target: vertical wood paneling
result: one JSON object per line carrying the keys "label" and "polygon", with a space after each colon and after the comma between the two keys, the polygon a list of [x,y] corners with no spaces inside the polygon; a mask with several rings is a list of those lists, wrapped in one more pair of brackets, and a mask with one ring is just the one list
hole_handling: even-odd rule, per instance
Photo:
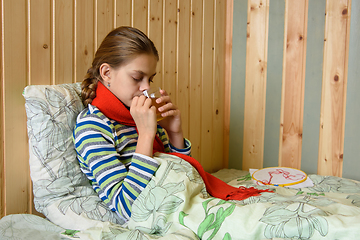
{"label": "vertical wood paneling", "polygon": [[164,88],[172,99],[173,102],[177,105],[176,91],[177,83],[173,80],[176,79],[176,64],[177,36],[177,4],[176,0],[163,0],[164,9],[163,35],[163,54],[162,58],[167,60],[163,60],[163,79],[164,85],[163,83]]}
{"label": "vertical wood paneling", "polygon": [[53,56],[54,62],[54,74],[53,72],[54,79],[53,83],[58,84],[72,82],[73,76],[73,37],[73,5],[72,1],[66,0],[56,0],[53,7],[55,15],[54,19],[55,21],[54,25],[55,27],[54,31],[55,37],[54,41],[55,56]]}
{"label": "vertical wood paneling", "polygon": [[304,94],[305,72],[306,41],[307,13],[308,0],[303,0],[299,1],[286,1],[286,23],[284,49],[283,85],[284,93],[282,96],[282,102],[281,125],[280,146],[279,165],[296,168],[300,168],[301,164],[301,152],[302,134],[303,114]]}
{"label": "vertical wood paneling", "polygon": [[[54,73],[51,68],[54,64],[54,62],[51,58],[52,54],[54,57],[54,47],[53,49],[54,44],[51,32],[53,29],[54,20],[52,18],[53,16],[51,7],[54,2],[50,2],[50,8],[44,11],[48,11],[49,17],[50,28],[45,30],[49,32],[50,37],[48,38],[42,36],[43,40],[47,42],[43,44],[43,49],[39,48],[41,53],[42,53],[39,57],[39,59],[35,59],[35,63],[36,64],[32,64],[32,56],[31,52],[34,46],[34,43],[39,44],[31,38],[32,34],[37,34],[36,31],[31,32],[31,25],[33,21],[33,14],[32,10],[33,6],[31,6],[31,2],[32,1],[28,0],[26,4],[27,20],[27,68],[28,72],[27,77],[27,84],[45,84],[54,83],[53,79],[54,77],[53,75]],[[49,64],[43,66],[49,68],[43,72],[45,73],[44,77],[48,77],[48,79],[36,79],[32,80],[32,71],[39,71],[31,65],[35,65],[39,64],[36,61],[42,59],[40,58],[44,57],[49,60]],[[29,186],[26,190],[30,192],[29,193],[30,200],[27,207],[27,212],[36,214],[35,206],[33,202],[34,199],[32,182],[29,177]],[[37,77],[41,75],[41,73],[35,75]]]}
{"label": "vertical wood paneling", "polygon": [[96,2],[96,30],[95,35],[96,33],[97,43],[96,48],[100,45],[102,41],[105,37],[114,27],[114,1],[112,0],[95,0]]}
{"label": "vertical wood paneling", "polygon": [[133,11],[133,16],[137,16],[132,18],[132,26],[139,29],[145,33],[147,33],[147,25],[148,13],[147,8],[148,10],[147,4],[147,0],[133,0],[133,5],[132,3]]}
{"label": "vertical wood paneling", "polygon": [[[189,116],[189,139],[191,139],[192,145],[192,155],[198,159],[201,159],[201,137],[199,133],[198,135],[198,130],[201,129],[201,109],[202,105],[201,98],[202,93],[201,89],[202,55],[202,20],[203,16],[202,5],[202,1],[198,0],[191,0],[191,17],[190,21],[191,25],[190,36],[190,88],[189,95],[190,93]],[[203,105],[203,107],[208,107],[208,105]]]}
{"label": "vertical wood paneling", "polygon": [[30,37],[30,47],[29,51],[30,65],[30,84],[51,84],[51,73],[52,73],[51,69],[53,62],[51,59],[52,51],[54,47],[52,43],[52,18],[51,1],[33,0],[29,1],[30,13],[29,21],[30,21],[28,30]]}
{"label": "vertical wood paneling", "polygon": [[132,12],[132,0],[116,0],[116,26],[131,26]]}
{"label": "vertical wood paneling", "polygon": [[232,60],[231,62],[232,56],[232,42],[233,36],[232,38],[233,28],[233,0],[227,0],[226,3],[226,24],[225,22],[226,27],[225,52],[225,60],[224,87],[225,87],[224,92],[224,144],[223,142],[224,148],[224,158],[223,167],[228,168],[229,139],[230,127],[230,114],[231,92],[231,72]]}
{"label": "vertical wood paneling", "polygon": [[[218,159],[223,159],[224,155],[223,151],[224,149],[223,143],[224,135],[224,79],[225,73],[224,75],[225,61],[224,63],[225,55],[225,38],[226,34],[225,29],[226,18],[224,17],[226,13],[226,0],[216,0],[214,6],[214,44],[213,73],[213,135],[212,144],[214,149],[213,152],[213,156],[211,164],[211,168],[206,170],[211,172],[219,170],[223,167],[223,161]],[[221,143],[218,142],[221,138]]]}
{"label": "vertical wood paneling", "polygon": [[348,51],[349,33],[350,0],[344,0],[340,1],[326,1],[325,35],[324,54],[323,79],[323,84],[321,104],[321,121],[319,147],[318,174],[325,174],[337,176],[342,176],[343,156],[343,150],[345,115],[347,76]]}
{"label": "vertical wood paneling", "polygon": [[247,51],[246,62],[245,104],[244,115],[245,115],[244,124],[243,169],[256,168],[261,168],[263,163],[264,130],[265,114],[266,84],[267,62],[267,44],[268,16],[269,2],[264,0],[249,0],[248,5]]}
{"label": "vertical wood paneling", "polygon": [[91,66],[92,60],[95,53],[94,44],[95,35],[94,30],[94,2],[90,0],[75,0],[75,18],[74,16],[75,24],[75,43],[74,52],[75,58],[74,75],[75,77],[74,82],[81,82],[84,78],[87,71]]}
{"label": "vertical wood paneling", "polygon": [[0,217],[4,216],[5,208],[3,207],[5,203],[4,194],[5,187],[4,180],[4,170],[5,172],[4,163],[4,145],[5,141],[4,136],[4,113],[3,111],[5,107],[4,100],[4,92],[5,88],[4,81],[4,45],[3,41],[4,33],[3,28],[4,18],[4,14],[3,9],[4,1],[2,0],[0,2],[0,17],[1,21],[0,28],[0,87],[1,85],[0,92]]}
{"label": "vertical wood paneling", "polygon": [[204,0],[203,3],[203,18],[202,29],[203,27],[202,38],[208,40],[206,41],[203,40],[202,51],[202,66],[201,71],[202,75],[201,80],[201,85],[202,89],[201,100],[202,104],[206,106],[201,108],[201,127],[202,131],[201,136],[201,149],[207,149],[201,152],[201,163],[205,169],[210,169],[213,161],[213,156],[212,152],[214,148],[212,139],[214,135],[213,128],[213,98],[212,94],[208,94],[213,92],[213,87],[212,83],[213,75],[213,71],[209,71],[209,69],[212,69],[214,56],[214,21],[213,17],[214,7],[214,1],[208,1]]}
{"label": "vertical wood paneling", "polygon": [[[265,124],[265,140],[263,164],[258,164],[257,167],[273,166],[278,164],[302,169],[309,173],[316,173],[323,175],[345,176],[360,179],[355,169],[359,164],[357,151],[359,126],[356,121],[358,112],[352,104],[358,104],[358,99],[356,94],[359,90],[357,83],[357,68],[359,51],[357,37],[359,31],[357,19],[349,14],[354,10],[357,14],[360,10],[359,4],[352,5],[350,0],[334,1],[330,0],[310,1],[306,0],[296,1],[273,0],[270,6],[269,20],[271,25],[269,29],[268,72],[266,81],[267,89]],[[242,161],[245,171],[247,165],[255,162],[245,157],[240,160],[238,146],[243,145],[243,157],[247,154],[248,141],[253,137],[245,134],[252,130],[246,123],[247,119],[261,120],[261,116],[257,116],[252,112],[247,111],[247,101],[244,110],[241,98],[233,93],[243,93],[243,81],[240,75],[243,64],[233,68],[232,85],[229,154],[229,166],[238,166]],[[250,39],[244,40],[240,33],[240,26],[246,21],[240,17],[244,15],[242,11],[246,5],[250,9],[253,1],[244,2],[234,1],[234,17],[233,62],[241,63],[244,55],[247,55],[246,72],[253,72],[252,65],[248,64],[248,56],[255,56],[248,47],[245,52],[239,51],[245,43],[256,45]],[[237,136],[242,132],[237,130],[237,125],[241,125],[244,115],[244,137],[242,143]],[[261,112],[263,107],[252,103],[253,111]],[[345,169],[343,165],[344,147],[348,152]],[[279,94],[277,82],[280,78],[284,79],[281,84],[282,93]],[[283,46],[283,58],[279,57],[279,47]],[[281,109],[280,120],[276,120],[277,110]],[[274,139],[279,139],[278,152],[273,148],[277,148]],[[277,68],[279,60],[284,62],[282,68]],[[246,90],[250,83],[246,77]],[[348,42],[352,33],[353,41]],[[280,37],[284,34],[284,44]],[[349,60],[349,50],[353,59]],[[351,80],[351,88],[346,82]],[[345,136],[343,128],[348,129]],[[257,127],[264,127],[260,122]],[[276,132],[277,124],[281,126]],[[256,88],[262,84],[254,84]],[[240,3],[242,7],[235,8]],[[285,31],[281,30],[283,24]],[[247,21],[250,26],[252,21]],[[245,95],[245,101],[249,100]]]}
{"label": "vertical wood paneling", "polygon": [[191,0],[178,0],[178,8],[177,12],[178,17],[177,21],[178,23],[177,50],[177,86],[178,90],[177,95],[177,106],[181,109],[182,123],[182,127],[184,135],[189,138],[190,134],[189,130],[190,108],[190,98],[189,94],[190,86],[190,25],[191,3]]}
{"label": "vertical wood paneling", "polygon": [[148,34],[149,38],[153,41],[154,44],[157,49],[160,59],[157,65],[157,73],[152,84],[154,86],[163,88],[162,77],[163,73],[162,69],[164,58],[162,58],[162,34],[159,34],[159,29],[163,29],[163,1],[161,0],[157,0],[155,1],[151,0],[148,4],[150,14],[149,17],[149,21]]}
{"label": "vertical wood paneling", "polygon": [[[27,145],[27,131],[26,131],[24,101],[21,95],[24,88],[27,84],[27,52],[26,48],[27,44],[26,30],[27,24],[26,0],[23,1],[4,1],[4,14],[3,18],[4,22],[3,38],[4,50],[3,54],[4,66],[3,72],[4,90],[4,108],[2,108],[3,113],[4,135],[5,139],[4,146],[4,152],[5,186],[2,190],[5,195],[5,208],[4,213],[9,214],[22,212],[29,213],[30,193],[30,184]],[[42,46],[43,35],[39,35],[39,44]],[[45,69],[45,73],[50,73]],[[48,76],[47,81],[50,81]]]}

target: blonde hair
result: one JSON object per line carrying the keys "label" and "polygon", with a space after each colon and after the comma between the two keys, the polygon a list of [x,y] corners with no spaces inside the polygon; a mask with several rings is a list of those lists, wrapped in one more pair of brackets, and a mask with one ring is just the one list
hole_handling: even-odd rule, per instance
{"label": "blonde hair", "polygon": [[151,54],[155,56],[158,61],[159,59],[158,52],[153,42],[142,32],[136,28],[128,27],[118,27],[110,32],[104,39],[95,54],[91,67],[89,68],[81,85],[82,90],[81,95],[85,106],[91,103],[96,96],[96,90],[98,81],[102,81],[99,69],[102,64],[105,63],[109,64],[111,68],[117,69],[117,68],[133,59],[140,54]]}

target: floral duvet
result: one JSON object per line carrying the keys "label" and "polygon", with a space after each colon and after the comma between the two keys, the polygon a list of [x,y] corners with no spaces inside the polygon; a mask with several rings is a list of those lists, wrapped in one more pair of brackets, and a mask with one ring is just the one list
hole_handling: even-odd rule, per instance
{"label": "floral duvet", "polygon": [[256,186],[251,179],[249,174],[238,176],[228,183],[234,186],[254,186],[258,188],[270,188],[273,192],[265,192],[260,195],[240,201],[226,201],[209,196],[206,191],[205,186],[200,176],[192,166],[180,158],[164,154],[157,154],[156,158],[161,164],[154,177],[149,184],[133,204],[131,220],[124,225],[98,220],[96,224],[86,229],[71,229],[60,226],[38,216],[27,214],[10,215],[0,219],[0,239],[125,239],[134,240],[157,239],[182,239],[186,240],[205,239],[282,239],[360,239],[360,182],[342,178],[313,175],[309,176],[314,183],[314,187],[298,189],[269,186]]}

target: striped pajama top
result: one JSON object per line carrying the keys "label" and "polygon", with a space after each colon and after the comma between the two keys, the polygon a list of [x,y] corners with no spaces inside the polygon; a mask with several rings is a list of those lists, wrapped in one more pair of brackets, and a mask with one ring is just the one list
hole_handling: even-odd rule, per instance
{"label": "striped pajama top", "polygon": [[[96,106],[90,105],[78,115],[73,135],[73,139],[80,167],[82,171],[92,183],[93,188],[110,209],[118,214],[123,220],[127,221],[131,215],[131,207],[134,201],[146,186],[157,169],[159,164],[155,159],[135,152],[138,136],[135,127],[123,125],[114,120],[107,118]],[[163,128],[157,125],[157,134],[163,143],[165,148],[165,152],[178,152],[183,154],[190,155],[191,149],[191,143],[185,138],[185,149],[177,149],[170,144]]]}

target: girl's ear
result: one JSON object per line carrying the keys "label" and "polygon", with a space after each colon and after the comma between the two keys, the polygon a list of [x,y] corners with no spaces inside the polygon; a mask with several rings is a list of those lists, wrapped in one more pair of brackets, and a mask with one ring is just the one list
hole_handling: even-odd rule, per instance
{"label": "girl's ear", "polygon": [[111,68],[109,64],[105,63],[104,63],[100,66],[99,71],[100,75],[104,82],[108,83],[110,80],[110,74]]}

